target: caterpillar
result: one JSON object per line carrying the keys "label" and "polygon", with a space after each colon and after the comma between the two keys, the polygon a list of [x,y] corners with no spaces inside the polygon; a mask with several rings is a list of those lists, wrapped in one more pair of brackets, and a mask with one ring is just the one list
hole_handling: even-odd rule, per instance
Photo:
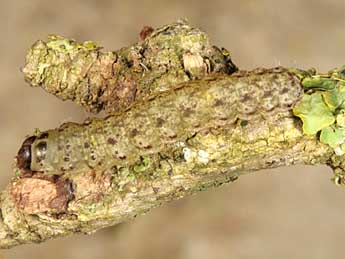
{"label": "caterpillar", "polygon": [[89,119],[82,124],[72,123],[66,123],[56,129],[48,130],[39,134],[28,137],[23,143],[17,155],[17,166],[23,171],[40,171],[45,173],[60,174],[67,172],[80,172],[105,169],[114,166],[126,166],[133,165],[142,156],[164,152],[168,145],[187,138],[192,135],[206,129],[219,128],[228,128],[239,120],[255,123],[255,118],[266,116],[291,109],[292,105],[297,102],[302,93],[300,80],[286,69],[279,67],[271,69],[258,69],[248,72],[240,71],[230,76],[215,77],[186,83],[158,95],[145,102],[138,103],[126,111],[121,113],[109,116],[103,119]]}

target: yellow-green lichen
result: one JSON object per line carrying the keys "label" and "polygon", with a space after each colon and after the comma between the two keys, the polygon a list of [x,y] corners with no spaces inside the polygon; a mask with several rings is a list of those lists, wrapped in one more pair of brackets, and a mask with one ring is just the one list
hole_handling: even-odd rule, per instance
{"label": "yellow-green lichen", "polygon": [[86,41],[82,43],[79,43],[73,40],[65,38],[59,35],[49,35],[48,37],[49,41],[47,42],[47,46],[53,50],[64,53],[72,53],[76,51],[77,50],[86,50],[86,51],[99,49],[100,48],[96,42],[92,41]]}
{"label": "yellow-green lichen", "polygon": [[140,163],[136,164],[133,168],[134,172],[138,173],[146,171],[150,166],[150,158],[147,156],[143,156],[145,157],[141,157],[141,159]]}
{"label": "yellow-green lichen", "polygon": [[335,118],[329,107],[324,103],[321,93],[317,92],[310,95],[304,95],[300,103],[295,107],[293,111],[296,116],[300,117],[303,122],[303,132],[306,134],[315,134],[319,131],[328,126],[334,124]]}
{"label": "yellow-green lichen", "polygon": [[293,71],[298,74],[301,80],[302,85],[305,90],[305,93],[300,101],[294,106],[293,111],[294,115],[302,119],[303,125],[303,133],[311,135],[321,132],[320,137],[321,142],[328,145],[333,148],[338,155],[340,155],[344,153],[343,143],[345,142],[345,119],[344,115],[345,111],[345,66],[341,67],[341,68],[332,70],[326,74],[317,74],[306,71],[304,73],[300,71]]}

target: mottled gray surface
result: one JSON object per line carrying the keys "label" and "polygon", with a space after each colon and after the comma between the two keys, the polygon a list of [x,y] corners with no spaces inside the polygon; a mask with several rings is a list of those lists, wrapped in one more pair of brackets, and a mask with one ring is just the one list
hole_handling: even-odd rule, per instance
{"label": "mottled gray surface", "polygon": [[[215,0],[211,1],[122,1],[84,1],[2,0],[0,11],[0,31],[2,35],[0,43],[0,121],[1,189],[5,186],[11,175],[11,162],[25,135],[32,132],[34,128],[46,129],[55,127],[65,121],[81,121],[87,116],[80,108],[70,103],[64,103],[40,90],[27,87],[19,70],[23,64],[25,52],[34,41],[51,33],[58,33],[81,41],[91,39],[97,41],[108,49],[116,49],[136,41],[142,25],[160,26],[182,17],[188,17],[191,23],[206,30],[216,44],[227,48],[231,51],[235,63],[242,68],[282,65],[306,68],[313,66],[323,71],[345,63],[345,2],[341,0],[315,1],[282,0],[246,1]],[[236,183],[167,205],[133,221],[116,227],[100,231],[92,236],[79,236],[51,241],[40,245],[28,245],[1,252],[5,258],[108,258],[239,258],[292,258],[335,259],[344,257],[345,232],[345,190],[334,186],[328,180],[332,175],[327,167],[291,167],[273,170],[243,177]]]}

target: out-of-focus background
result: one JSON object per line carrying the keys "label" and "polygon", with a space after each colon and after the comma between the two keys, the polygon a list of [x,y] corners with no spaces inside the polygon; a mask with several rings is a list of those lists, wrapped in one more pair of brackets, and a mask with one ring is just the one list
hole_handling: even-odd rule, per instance
{"label": "out-of-focus background", "polygon": [[[114,50],[137,41],[139,32],[144,24],[156,27],[172,22],[181,17],[187,17],[192,24],[205,30],[216,45],[228,48],[231,52],[235,63],[244,70],[260,66],[269,67],[279,65],[307,68],[312,66],[322,71],[345,64],[345,0],[312,1],[287,0],[243,0],[181,1],[143,0],[139,1],[83,0],[76,1],[12,0],[0,0],[0,11],[0,189],[4,188],[11,176],[11,163],[24,137],[36,128],[44,129],[53,128],[66,121],[82,121],[87,115],[79,107],[67,102],[62,102],[39,89],[33,89],[27,86],[20,71],[27,49],[36,39],[45,39],[47,34],[55,33],[81,40],[95,40],[109,50]],[[145,258],[178,258],[197,259],[254,258],[277,259],[294,258],[333,259],[344,258],[345,234],[345,189],[337,187],[330,183],[331,170],[325,167],[305,167],[299,166],[266,171],[242,177],[235,183],[166,205],[134,220],[114,227],[102,230],[92,235],[80,235],[54,240],[38,245],[27,245],[0,252],[4,258],[36,258],[71,258],[76,259],[105,258]]]}

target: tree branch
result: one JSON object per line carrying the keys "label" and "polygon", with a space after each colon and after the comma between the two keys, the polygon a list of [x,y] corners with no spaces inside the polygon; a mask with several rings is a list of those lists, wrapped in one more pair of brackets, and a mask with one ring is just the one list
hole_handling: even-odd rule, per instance
{"label": "tree branch", "polygon": [[[324,129],[331,127],[334,131],[342,129],[340,115],[341,105],[328,100],[341,99],[342,70],[337,70],[322,76],[316,72],[279,68],[232,72],[236,69],[227,55],[217,53],[221,60],[211,58],[199,53],[210,48],[201,47],[197,52],[182,50],[183,40],[175,41],[178,59],[168,70],[153,76],[146,75],[154,72],[145,60],[135,80],[138,93],[128,102],[119,94],[116,104],[105,98],[98,88],[109,87],[117,94],[119,90],[117,83],[108,83],[119,80],[113,68],[117,61],[111,62],[112,68],[106,80],[103,75],[100,84],[92,84],[92,77],[103,72],[98,48],[63,40],[66,49],[71,45],[83,54],[68,54],[69,62],[64,55],[54,69],[50,62],[59,58],[61,49],[51,50],[48,43],[39,42],[30,50],[24,72],[27,80],[34,85],[39,85],[63,99],[71,99],[91,110],[122,111],[102,119],[91,119],[82,124],[67,123],[56,129],[36,133],[23,144],[14,167],[15,175],[1,196],[0,247],[7,248],[24,243],[41,242],[52,238],[79,233],[87,233],[131,219],[167,202],[236,180],[240,175],[264,169],[297,164],[328,164],[335,170],[335,183],[345,185],[342,142]],[[96,67],[76,78],[72,75],[85,55],[96,55],[95,59],[87,67]],[[159,78],[172,77],[169,69],[173,69],[177,80],[160,88]],[[315,123],[314,114],[322,108],[323,113],[319,117],[324,124]],[[321,92],[324,97],[320,103],[308,102]],[[160,41],[158,46],[163,53],[167,49],[161,46],[170,41]],[[330,80],[334,85],[326,89],[325,79]],[[328,137],[320,139],[319,131],[328,133]],[[128,54],[116,54],[121,59],[128,59]],[[30,152],[30,161],[24,159],[26,152]],[[171,31],[172,26],[167,26],[161,32]],[[136,65],[126,66],[127,72]],[[222,69],[215,69],[216,64],[221,64]],[[307,135],[306,128],[314,132]],[[156,35],[153,31],[150,40]],[[90,90],[80,92],[81,88]]]}
{"label": "tree branch", "polygon": [[232,63],[229,53],[226,49],[217,47],[212,45],[207,35],[199,29],[191,27],[186,21],[181,20],[175,23],[170,24],[154,30],[150,27],[144,27],[140,34],[140,41],[134,45],[112,52],[101,52],[97,43],[89,41],[80,43],[55,35],[50,36],[47,42],[37,41],[28,52],[23,72],[26,80],[34,87],[39,86],[63,100],[71,100],[84,107],[87,111],[96,112],[103,110],[109,113],[123,110],[129,107],[132,103],[146,99],[155,94],[168,89],[173,85],[209,75],[220,74],[230,74],[237,70],[236,66]]}

